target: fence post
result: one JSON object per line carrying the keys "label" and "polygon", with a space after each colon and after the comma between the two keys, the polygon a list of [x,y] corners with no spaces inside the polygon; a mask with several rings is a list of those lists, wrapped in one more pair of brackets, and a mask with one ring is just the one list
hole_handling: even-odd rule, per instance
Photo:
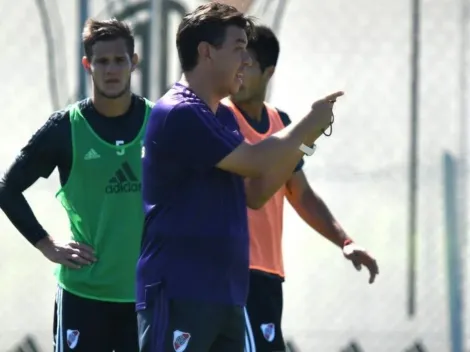
{"label": "fence post", "polygon": [[458,181],[457,174],[457,162],[449,153],[445,153],[443,157],[444,189],[444,206],[445,222],[446,226],[445,231],[445,235],[447,263],[447,269],[449,300],[449,309],[451,352],[463,352],[462,306],[461,261],[460,241],[458,227],[458,211],[456,186]]}

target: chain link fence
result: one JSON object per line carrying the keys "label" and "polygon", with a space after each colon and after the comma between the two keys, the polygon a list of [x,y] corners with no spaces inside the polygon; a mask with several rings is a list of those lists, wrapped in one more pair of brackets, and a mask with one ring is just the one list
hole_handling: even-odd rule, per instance
{"label": "chain link fence", "polygon": [[[281,57],[270,91],[269,100],[296,120],[305,113],[316,98],[342,88],[347,94],[337,105],[334,135],[319,141],[316,156],[307,160],[305,170],[313,187],[324,199],[350,235],[372,252],[379,261],[381,273],[375,285],[368,286],[366,272],[358,273],[344,260],[338,250],[303,224],[291,208],[287,207],[284,242],[286,270],[284,321],[285,335],[302,351],[339,352],[452,351],[452,344],[449,285],[458,286],[448,276],[449,224],[454,224],[461,235],[459,246],[464,264],[470,255],[466,241],[466,228],[470,215],[466,209],[468,170],[468,122],[466,78],[468,74],[466,0],[421,1],[419,84],[417,223],[415,314],[409,316],[409,193],[412,56],[412,1],[336,0],[244,0],[238,2],[263,22],[276,28],[281,44]],[[3,54],[0,59],[4,72],[4,82],[0,87],[2,114],[0,168],[5,169],[35,130],[44,123],[51,112],[75,99],[79,80],[79,1],[16,0],[0,2]],[[0,216],[3,242],[0,251],[0,351],[12,350],[30,333],[41,352],[51,350],[54,291],[53,266],[20,237],[4,216]],[[182,12],[192,9],[203,0],[174,0],[165,9],[167,44],[163,45],[166,61],[159,67],[165,74],[159,84],[149,75],[152,58],[145,49],[151,40],[149,1],[117,1],[93,0],[88,7],[89,15],[101,18],[115,16],[131,21],[138,35],[137,49],[143,63],[132,84],[137,93],[148,94],[154,84],[167,85],[178,78],[179,73],[173,35]],[[54,199],[59,179],[54,175],[48,180],[42,180],[25,193],[37,216],[51,234],[60,238],[68,237],[68,225],[65,213]],[[457,196],[449,197],[444,159],[446,152],[458,165],[457,174],[450,183],[457,187]],[[455,212],[447,212],[453,199],[459,204]],[[465,329],[465,340],[470,349],[470,330]],[[464,322],[468,322],[469,311],[464,304]],[[468,272],[466,264],[461,267],[463,277]],[[464,303],[467,290],[464,284]]]}

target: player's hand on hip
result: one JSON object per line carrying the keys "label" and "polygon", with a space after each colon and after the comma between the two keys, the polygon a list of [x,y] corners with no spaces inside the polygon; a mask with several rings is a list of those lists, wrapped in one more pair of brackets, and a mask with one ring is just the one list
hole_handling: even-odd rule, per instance
{"label": "player's hand on hip", "polygon": [[311,110],[308,116],[314,121],[312,121],[315,125],[316,128],[321,129],[325,129],[331,124],[333,115],[333,106],[338,98],[344,95],[343,91],[339,91],[325,97],[322,99],[318,100],[312,104]]}
{"label": "player's hand on hip", "polygon": [[95,257],[93,248],[85,244],[76,242],[77,241],[60,242],[56,241],[49,237],[47,237],[39,241],[36,246],[43,254],[46,258],[55,263],[61,264],[70,268],[77,269],[81,268],[84,265],[90,265],[98,259]]}
{"label": "player's hand on hip", "polygon": [[343,253],[346,258],[352,262],[355,268],[359,271],[364,265],[368,269],[370,277],[369,282],[371,285],[375,280],[376,276],[379,274],[379,270],[378,265],[375,259],[363,248],[354,243],[350,243],[343,247]]}

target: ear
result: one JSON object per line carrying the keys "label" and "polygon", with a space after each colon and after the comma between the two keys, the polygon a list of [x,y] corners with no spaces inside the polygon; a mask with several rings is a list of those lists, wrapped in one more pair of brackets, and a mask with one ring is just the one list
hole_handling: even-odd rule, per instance
{"label": "ear", "polygon": [[263,74],[267,80],[270,80],[273,75],[275,71],[275,66],[270,66],[266,68]]}
{"label": "ear", "polygon": [[84,68],[87,72],[91,73],[91,64],[89,60],[86,56],[83,56],[82,59],[82,64]]}
{"label": "ear", "polygon": [[131,60],[132,65],[131,70],[132,73],[136,68],[139,62],[139,56],[135,53],[134,53]]}
{"label": "ear", "polygon": [[211,60],[213,55],[212,51],[213,49],[209,43],[205,42],[200,42],[198,46],[198,51],[199,57],[201,61],[206,61]]}

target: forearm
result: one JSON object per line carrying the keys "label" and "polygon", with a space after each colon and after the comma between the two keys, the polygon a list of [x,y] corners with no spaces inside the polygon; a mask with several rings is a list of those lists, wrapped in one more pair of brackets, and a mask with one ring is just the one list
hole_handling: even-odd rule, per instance
{"label": "forearm", "polygon": [[33,157],[33,148],[22,150],[21,154],[10,167],[4,176],[0,181],[0,207],[18,231],[34,246],[41,240],[47,236],[47,233],[39,223],[34,214],[23,193],[27,189],[46,173],[44,165],[46,158]]}
{"label": "forearm", "polygon": [[329,209],[322,199],[310,189],[297,196],[293,196],[292,194],[288,194],[287,198],[300,217],[311,227],[316,231],[339,247],[343,247],[344,242],[349,238],[341,226],[334,217]]}
{"label": "forearm", "polygon": [[47,233],[39,223],[34,214],[23,193],[40,178],[47,178],[59,164],[59,155],[67,155],[68,160],[72,157],[71,146],[70,120],[66,111],[59,111],[52,114],[45,124],[39,128],[22,149],[18,156],[0,181],[0,207],[15,227],[31,244],[36,245],[41,240],[47,237]]}
{"label": "forearm", "polygon": [[276,179],[274,184],[285,182],[297,164],[304,154],[299,148],[301,144],[311,145],[322,135],[321,128],[313,127],[311,122],[306,117],[297,124],[289,126],[271,136],[256,144],[251,146],[251,161],[257,170],[257,177],[266,178],[266,173],[270,174],[281,173]]}
{"label": "forearm", "polygon": [[[265,172],[282,171],[292,170],[296,163],[301,158],[303,154],[299,149],[302,144],[311,145],[321,136],[323,130],[331,123],[332,110],[332,104],[342,93],[338,92],[318,101],[313,104],[312,109],[307,115],[296,124],[292,124],[284,129],[254,145],[243,142],[216,164],[216,167],[249,178],[258,178],[263,176]],[[276,166],[281,167],[278,170]]]}
{"label": "forearm", "polygon": [[247,178],[245,182],[245,188],[247,199],[247,204],[250,208],[257,209],[263,206],[290,178],[296,166],[304,154],[299,148],[302,143],[311,145],[321,134],[320,130],[304,132],[308,126],[303,119],[298,125],[294,126],[290,125],[276,134],[253,146],[254,152],[254,157],[259,152],[256,164],[259,169],[259,176],[255,177]]}
{"label": "forearm", "polygon": [[47,233],[39,223],[27,201],[21,192],[16,192],[9,189],[6,184],[0,181],[0,207],[15,227],[32,245],[36,245],[43,238],[47,237]]}
{"label": "forearm", "polygon": [[300,155],[297,159],[293,158],[289,160],[284,164],[278,164],[270,170],[266,172],[261,176],[256,178],[247,178],[245,181],[245,190],[247,198],[247,203],[250,208],[257,209],[261,208],[290,178],[296,166],[304,154],[300,152]]}

